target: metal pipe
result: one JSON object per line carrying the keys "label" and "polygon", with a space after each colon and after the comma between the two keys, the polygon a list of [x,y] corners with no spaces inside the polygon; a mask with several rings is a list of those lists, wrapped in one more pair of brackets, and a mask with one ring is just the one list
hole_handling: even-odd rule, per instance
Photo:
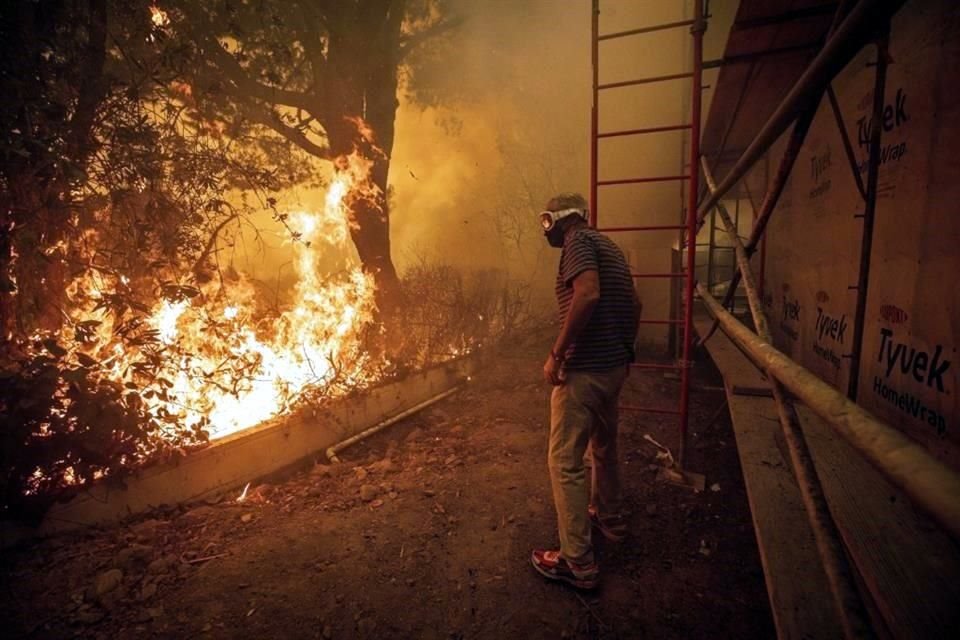
{"label": "metal pipe", "polygon": [[683,21],[673,22],[654,26],[639,28],[618,32],[600,35],[598,39],[602,41],[640,34],[648,33],[691,25],[694,21],[690,20],[685,20]]}
{"label": "metal pipe", "polygon": [[[750,238],[745,248],[750,257],[755,251],[786,185],[816,112],[816,104],[812,104],[797,118],[774,177],[765,194]],[[725,308],[729,306],[739,285],[741,274],[735,271],[722,303]],[[700,337],[698,344],[703,344],[712,336],[720,324],[715,320],[707,334]]]}
{"label": "metal pipe", "polygon": [[371,427],[343,441],[328,448],[325,453],[326,456],[331,463],[337,463],[341,462],[337,453],[350,446],[402,420],[459,391],[462,387],[458,386],[436,395],[402,412],[382,421]]}
{"label": "metal pipe", "polygon": [[794,406],[786,402],[782,386],[773,378],[769,379],[794,474],[830,587],[845,638],[875,638],[862,600],[856,586],[852,571],[844,551],[839,532],[832,517]]}
{"label": "metal pipe", "polygon": [[658,176],[643,178],[633,178],[598,181],[598,186],[603,186],[627,184],[644,183],[660,182],[685,180],[689,179],[689,175],[674,175],[672,176]]}
{"label": "metal pipe", "polygon": [[827,94],[832,111],[841,136],[842,143],[859,193],[864,200],[866,200],[866,190],[863,183],[857,163],[856,158],[835,93],[831,84],[827,88]]}
{"label": "metal pipe", "polygon": [[873,25],[885,23],[898,10],[905,0],[860,0],[852,9],[771,116],[725,178],[718,184],[717,191],[703,202],[700,209],[698,220],[717,203],[769,148],[797,116],[797,110],[802,109],[819,97],[832,79],[849,61],[862,46],[870,35],[870,29]]}
{"label": "metal pipe", "polygon": [[599,0],[592,0],[591,15],[591,47],[592,81],[591,135],[590,146],[590,208],[589,215],[591,227],[596,228],[598,224],[598,195],[597,191],[598,175],[598,81],[599,77],[598,60],[599,16]]}
{"label": "metal pipe", "polygon": [[847,395],[855,403],[858,396],[859,377],[872,251],[873,231],[876,207],[882,133],[882,124],[885,100],[885,89],[888,61],[888,43],[889,31],[885,30],[877,39],[876,48],[877,56],[869,155],[865,205],[864,209],[857,291],[857,299],[854,320],[854,329],[849,371]]}
{"label": "metal pipe", "polygon": [[599,133],[597,137],[603,138],[638,135],[642,135],[654,133],[668,132],[688,129],[692,126],[688,124],[683,124],[679,125],[672,125],[634,129],[614,131]]}
{"label": "metal pipe", "polygon": [[859,452],[893,484],[903,490],[912,501],[929,513],[956,539],[960,541],[960,476],[931,455],[925,448],[911,440],[898,430],[885,424],[769,344],[764,342],[724,309],[717,300],[701,287],[700,293],[709,312],[720,321],[720,325],[731,340],[749,354],[750,358],[825,421]]}
{"label": "metal pipe", "polygon": [[[793,471],[831,590],[837,612],[847,638],[873,637],[867,615],[842,546],[840,534],[832,517],[797,414],[793,403],[785,397],[781,384],[774,376],[767,374],[767,380],[772,392]],[[734,246],[737,264],[740,270],[749,308],[759,339],[768,343],[772,342],[768,321],[762,307],[750,263],[736,224],[722,203],[718,202],[716,210]],[[705,181],[711,192],[716,188],[706,160],[702,159]]]}
{"label": "metal pipe", "polygon": [[645,231],[655,231],[672,230],[685,229],[686,225],[658,225],[654,226],[639,226],[617,227],[613,227],[599,228],[598,231],[607,232]]}
{"label": "metal pipe", "polygon": [[693,296],[695,277],[696,238],[697,232],[697,204],[699,184],[700,131],[701,125],[703,37],[706,27],[701,0],[694,0],[694,21],[691,31],[693,39],[693,67],[691,89],[691,121],[687,213],[687,231],[686,279],[684,285],[684,327],[682,343],[680,398],[680,443],[677,462],[681,471],[686,468],[686,455],[688,434],[690,370],[693,326],[692,318]]}
{"label": "metal pipe", "polygon": [[[755,215],[755,220],[750,239],[745,248],[751,257],[755,251],[758,243],[762,242],[761,249],[761,261],[762,265],[760,285],[762,289],[766,258],[766,245],[764,234],[768,222],[777,204],[798,156],[821,99],[821,95],[799,115],[789,138],[772,184],[767,188],[759,210]],[[838,27],[843,23],[844,18],[848,15],[855,0],[842,0],[837,8],[827,35],[827,41],[831,40]],[[740,274],[735,269],[732,279],[723,299],[723,307],[729,307],[740,281]],[[705,336],[701,336],[698,343],[703,344],[711,337],[719,324],[715,321]],[[724,135],[724,144],[733,124],[731,120]],[[770,159],[765,155],[766,161]]]}
{"label": "metal pipe", "polygon": [[[762,297],[764,290],[765,262],[766,254],[766,243],[765,236],[759,240],[760,260],[760,268],[757,280],[757,288]],[[758,216],[758,210],[751,190],[749,184],[749,179],[743,180],[743,186],[751,206],[752,214],[752,228],[756,227]],[[764,181],[766,181],[769,171],[769,156],[764,156]]]}
{"label": "metal pipe", "polygon": [[714,263],[715,232],[716,228],[715,219],[715,214],[710,214],[710,223],[709,240],[707,250],[707,288],[712,291],[714,268]]}
{"label": "metal pipe", "polygon": [[598,85],[598,89],[602,90],[632,86],[655,83],[693,77],[689,71],[684,73],[668,74],[624,81],[615,82]]}

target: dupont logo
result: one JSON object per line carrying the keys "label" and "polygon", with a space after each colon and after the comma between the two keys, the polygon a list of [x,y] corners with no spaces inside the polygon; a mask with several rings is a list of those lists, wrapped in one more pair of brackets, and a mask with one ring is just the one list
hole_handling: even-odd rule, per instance
{"label": "dupont logo", "polygon": [[830,298],[826,291],[821,290],[816,293],[815,298],[817,302],[822,304],[828,302]]}
{"label": "dupont logo", "polygon": [[901,324],[907,321],[909,317],[905,311],[893,305],[885,304],[880,307],[880,317],[887,322],[893,324]]}

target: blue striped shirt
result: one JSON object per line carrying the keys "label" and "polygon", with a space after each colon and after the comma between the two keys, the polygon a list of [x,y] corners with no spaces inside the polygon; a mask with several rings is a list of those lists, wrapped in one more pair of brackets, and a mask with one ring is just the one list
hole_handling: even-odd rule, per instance
{"label": "blue striped shirt", "polygon": [[587,324],[566,351],[564,367],[569,370],[600,371],[614,368],[633,361],[636,326],[632,279],[628,265],[620,248],[606,236],[590,228],[581,228],[567,235],[561,255],[555,290],[560,310],[560,322],[565,322],[573,297],[573,280],[583,272],[593,270],[599,273],[600,297]]}

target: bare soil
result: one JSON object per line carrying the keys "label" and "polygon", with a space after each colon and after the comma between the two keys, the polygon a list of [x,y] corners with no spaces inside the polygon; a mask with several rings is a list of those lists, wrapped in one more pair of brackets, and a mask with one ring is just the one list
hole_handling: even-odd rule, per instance
{"label": "bare soil", "polygon": [[[631,535],[622,545],[597,545],[603,576],[600,590],[587,594],[544,580],[528,563],[531,548],[556,545],[555,516],[546,468],[548,392],[540,373],[551,335],[510,343],[462,392],[344,452],[342,465],[317,465],[251,488],[245,501],[237,502],[235,492],[216,501],[146,514],[120,526],[32,543],[3,553],[0,611],[5,637],[92,638],[748,638],[775,636],[733,436],[718,376],[707,361],[695,367],[688,467],[706,475],[707,490],[700,493],[656,481],[658,449],[643,438],[644,433],[677,452],[677,418],[629,412],[621,420],[621,452]],[[661,373],[639,372],[630,377],[625,403],[672,406],[679,384]]]}

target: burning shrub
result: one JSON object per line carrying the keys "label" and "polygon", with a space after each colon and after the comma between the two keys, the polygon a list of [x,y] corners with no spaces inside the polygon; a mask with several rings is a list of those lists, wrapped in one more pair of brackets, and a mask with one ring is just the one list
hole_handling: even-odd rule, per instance
{"label": "burning shrub", "polygon": [[[41,514],[52,501],[95,479],[108,477],[118,480],[151,456],[164,455],[207,441],[201,426],[187,431],[171,428],[176,417],[168,412],[150,410],[138,384],[131,381],[124,384],[112,379],[105,365],[75,348],[65,348],[52,338],[38,339],[21,346],[18,354],[5,362],[0,372],[0,431],[3,443],[0,449],[0,464],[3,470],[2,493],[4,514],[20,517]],[[168,447],[160,451],[148,445],[165,429]],[[166,399],[167,388],[161,383],[152,393]]]}
{"label": "burning shrub", "polygon": [[519,329],[527,317],[527,287],[509,279],[506,273],[493,269],[462,271],[448,264],[434,263],[422,258],[404,274],[402,281],[406,302],[402,318],[398,322],[403,335],[402,360],[414,366],[422,366],[451,359],[463,355],[506,336]]}

